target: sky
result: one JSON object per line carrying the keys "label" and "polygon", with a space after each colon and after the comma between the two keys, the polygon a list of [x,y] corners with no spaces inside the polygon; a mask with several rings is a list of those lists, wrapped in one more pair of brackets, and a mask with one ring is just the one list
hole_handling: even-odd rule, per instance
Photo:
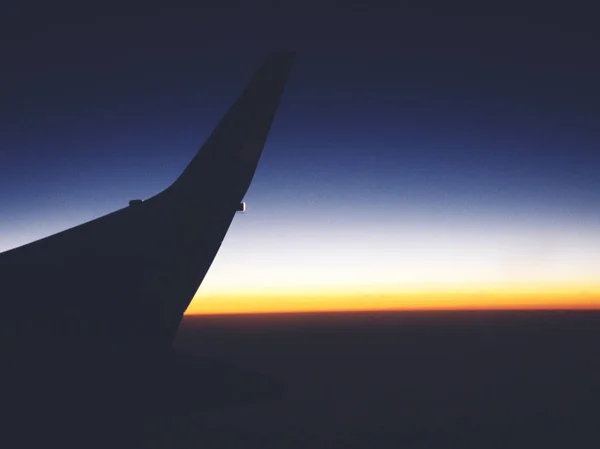
{"label": "sky", "polygon": [[0,50],[3,61],[0,82],[0,251],[11,249],[126,206],[130,199],[150,197],[175,180],[270,50],[296,49],[297,59],[246,201],[248,210],[238,215],[188,313],[408,308],[593,307],[600,305],[600,141],[599,34],[589,14],[574,7],[566,11],[526,7],[434,4],[410,8],[365,7],[358,2],[335,8],[327,2],[295,8],[160,7],[150,2],[143,7],[105,4],[94,11],[73,5],[26,10],[21,3],[8,5],[0,21]]}

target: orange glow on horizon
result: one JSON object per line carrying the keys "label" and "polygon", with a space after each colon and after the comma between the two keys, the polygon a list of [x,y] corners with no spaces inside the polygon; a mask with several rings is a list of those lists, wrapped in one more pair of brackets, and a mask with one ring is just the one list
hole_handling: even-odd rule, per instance
{"label": "orange glow on horizon", "polygon": [[541,288],[499,289],[492,291],[424,291],[365,293],[339,293],[334,291],[278,292],[253,293],[249,294],[237,293],[230,293],[203,295],[199,292],[186,311],[187,315],[275,313],[312,312],[374,311],[395,310],[477,310],[510,309],[600,309],[600,288],[564,288],[545,289]]}

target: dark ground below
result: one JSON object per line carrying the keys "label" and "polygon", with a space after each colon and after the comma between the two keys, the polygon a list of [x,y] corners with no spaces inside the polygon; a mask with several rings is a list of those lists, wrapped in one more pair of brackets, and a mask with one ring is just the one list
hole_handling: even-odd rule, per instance
{"label": "dark ground below", "polygon": [[428,312],[354,313],[244,316],[188,316],[181,327],[176,347],[183,351],[218,358],[252,370],[269,374],[285,383],[285,393],[282,399],[224,409],[199,417],[192,415],[163,426],[153,426],[155,446],[228,448],[233,447],[280,448],[401,448],[449,447],[463,448],[600,447],[600,362],[597,355],[600,338],[600,312],[498,312]]}
{"label": "dark ground below", "polygon": [[[107,385],[104,374],[97,375],[98,382],[81,384],[82,397],[68,403],[59,398],[32,402],[47,407],[16,427],[4,418],[1,432],[9,447],[38,447],[50,444],[65,447],[65,434],[79,447],[175,448],[309,448],[566,448],[600,447],[600,362],[597,355],[600,342],[600,312],[503,312],[405,312],[224,316],[186,316],[175,344],[180,352],[199,356],[196,362],[183,358],[184,369],[162,373],[159,368],[142,370],[130,385],[139,386],[135,397],[128,387],[122,390],[129,398],[129,407],[120,392]],[[37,379],[43,379],[50,365],[37,369]],[[136,409],[166,412],[162,415],[137,413]],[[18,382],[28,388],[36,385],[26,379]],[[52,388],[42,385],[37,390],[52,393]],[[271,399],[253,402],[264,395]],[[11,407],[5,417],[16,413]]]}

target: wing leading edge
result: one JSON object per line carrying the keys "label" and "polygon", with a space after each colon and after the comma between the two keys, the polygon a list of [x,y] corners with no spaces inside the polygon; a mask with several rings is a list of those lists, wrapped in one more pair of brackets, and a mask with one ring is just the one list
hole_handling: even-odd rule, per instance
{"label": "wing leading edge", "polygon": [[176,181],[165,190],[142,202],[132,202],[130,206],[66,231],[0,254],[0,298],[4,310],[0,322],[4,346],[17,350],[23,346],[41,348],[51,346],[70,350],[83,348],[109,352],[128,350],[170,348],[182,316],[208,270],[251,182],[276,111],[294,58],[294,53],[284,52],[270,55]]}

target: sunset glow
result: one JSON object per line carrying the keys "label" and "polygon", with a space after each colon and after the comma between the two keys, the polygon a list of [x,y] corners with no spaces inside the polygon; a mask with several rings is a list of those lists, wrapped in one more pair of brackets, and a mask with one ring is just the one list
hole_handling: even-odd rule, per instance
{"label": "sunset glow", "polygon": [[235,314],[260,313],[305,312],[360,311],[402,310],[450,310],[485,309],[600,309],[600,286],[577,289],[573,286],[552,289],[540,288],[503,289],[459,292],[460,291],[406,291],[408,292],[362,294],[327,291],[320,293],[313,291],[290,293],[267,291],[263,294],[214,295],[205,297],[197,295],[185,314]]}
{"label": "sunset glow", "polygon": [[[268,211],[236,217],[225,242],[188,310],[188,314],[251,313],[265,312],[431,309],[501,309],[506,308],[565,309],[600,308],[600,231],[590,219],[576,222],[564,216],[550,214],[531,222],[525,214],[521,217],[513,215],[489,217],[484,216],[452,219],[430,212],[426,218],[417,211],[407,210],[406,216],[384,216],[384,211],[374,211],[371,205],[371,215],[380,218],[379,223],[359,216],[350,221],[350,211],[325,212],[311,222],[297,215],[295,222],[287,222]],[[269,233],[262,232],[262,228],[273,230]]]}

